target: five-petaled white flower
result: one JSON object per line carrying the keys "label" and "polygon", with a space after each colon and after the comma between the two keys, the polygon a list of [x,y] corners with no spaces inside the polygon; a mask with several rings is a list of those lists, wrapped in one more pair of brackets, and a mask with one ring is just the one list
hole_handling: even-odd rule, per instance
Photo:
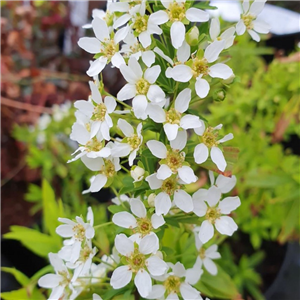
{"label": "five-petaled white flower", "polygon": [[145,298],[150,299],[176,299],[178,300],[180,295],[185,300],[189,300],[193,299],[198,300],[202,300],[202,298],[199,291],[198,291],[190,285],[195,283],[199,280],[201,275],[203,271],[199,268],[198,270],[192,269],[185,270],[184,266],[178,261],[175,265],[168,263],[171,267],[172,271],[162,276],[155,278],[159,281],[163,281],[163,284],[157,284],[152,287],[152,292]]}
{"label": "five-petaled white flower", "polygon": [[114,67],[119,67],[124,61],[121,55],[118,51],[119,47],[118,43],[124,39],[128,33],[129,28],[125,27],[120,30],[116,32],[113,38],[110,37],[109,29],[105,21],[95,16],[92,22],[92,26],[96,37],[83,37],[79,39],[78,44],[80,47],[89,53],[94,54],[98,54],[100,57],[93,61],[90,67],[86,73],[91,77],[97,75],[102,72],[107,63],[111,62]]}
{"label": "five-petaled white flower", "polygon": [[175,100],[174,104],[175,108],[171,107],[166,113],[160,106],[156,105],[149,106],[147,111],[149,115],[149,117],[157,123],[164,123],[163,127],[169,141],[174,140],[177,136],[178,130],[181,129],[185,130],[197,128],[201,126],[201,123],[199,117],[194,115],[188,114],[182,116],[183,113],[188,109],[191,98],[191,91],[188,87],[178,94]]}
{"label": "five-petaled white flower", "polygon": [[128,100],[133,98],[132,104],[134,113],[137,118],[142,119],[146,119],[147,116],[146,111],[148,104],[148,99],[153,103],[162,106],[165,104],[165,94],[161,88],[157,85],[153,83],[155,83],[161,71],[161,67],[158,65],[153,66],[147,69],[146,69],[144,73],[140,65],[134,57],[129,58],[128,66],[124,64],[120,65],[120,70],[122,74],[128,83],[119,91],[117,95],[117,99],[121,101]]}
{"label": "five-petaled white flower", "polygon": [[[186,9],[187,4],[185,0],[180,1],[176,0],[166,1],[162,0],[161,2],[166,9],[166,11],[161,11],[159,16],[161,23],[165,23],[169,21],[172,23],[170,30],[171,41],[174,48],[178,49],[182,44],[185,39],[186,30],[185,25],[185,21],[187,20],[191,22],[206,22],[209,20],[209,16],[208,12],[206,12],[200,9],[193,7]],[[191,1],[187,3],[192,3]]]}
{"label": "five-petaled white flower", "polygon": [[132,126],[126,121],[122,119],[118,119],[118,126],[121,130],[125,136],[125,138],[121,141],[123,142],[116,142],[113,148],[112,149],[112,156],[115,157],[123,157],[129,155],[128,162],[129,160],[129,165],[132,166],[133,162],[136,157],[138,151],[143,141],[143,137],[141,133],[142,127],[142,123],[138,124],[137,128],[136,129],[136,133],[134,133],[134,130]]}
{"label": "five-petaled white flower", "polygon": [[224,234],[230,236],[236,231],[238,227],[232,218],[228,216],[223,216],[229,214],[238,207],[239,207],[241,203],[239,197],[228,197],[220,201],[221,195],[221,191],[217,187],[213,186],[207,190],[202,188],[193,194],[194,213],[198,216],[201,217],[205,216],[206,221],[205,219],[202,223],[200,227],[196,227],[195,231],[199,233],[199,239],[203,244],[209,241],[213,237],[214,233],[214,225],[221,234]]}
{"label": "five-petaled white flower", "polygon": [[217,252],[218,248],[219,247],[215,244],[206,249],[204,247],[203,249],[203,244],[200,240],[198,234],[195,234],[195,242],[198,253],[197,259],[194,268],[202,269],[202,264],[210,274],[215,275],[216,275],[218,271],[216,264],[211,260],[221,258],[221,256],[219,252]]}
{"label": "five-petaled white flower", "polygon": [[176,138],[170,142],[170,146],[166,147],[163,143],[155,140],[151,140],[146,143],[149,149],[154,156],[161,159],[159,163],[160,163],[160,167],[157,171],[157,178],[163,180],[167,179],[173,174],[178,174],[178,176],[184,183],[188,184],[196,181],[197,179],[191,167],[185,161],[185,153],[181,150],[185,147],[187,139],[187,135],[186,131],[179,131]]}
{"label": "five-petaled white flower", "polygon": [[140,199],[132,198],[130,201],[130,208],[133,214],[129,213],[125,211],[114,214],[112,221],[117,225],[124,228],[130,228],[133,232],[137,234],[138,238],[141,238],[154,232],[153,230],[157,229],[165,223],[164,219],[160,214],[160,216],[154,213],[151,217],[147,216],[147,212],[144,204]]}
{"label": "five-petaled white flower", "polygon": [[[147,177],[146,180],[149,184],[150,188],[154,190],[160,189],[154,200],[155,211],[158,216],[162,214],[166,215],[174,204],[183,211],[187,213],[191,212],[193,209],[193,203],[192,198],[187,192],[182,189],[182,183],[180,183],[180,179],[175,175],[173,175],[164,180],[158,179],[157,176],[157,172]],[[172,204],[171,197],[174,199]]]}
{"label": "five-petaled white flower", "polygon": [[[196,54],[186,63],[182,64],[177,64],[173,69],[169,70],[168,74],[176,81],[182,82],[186,82],[190,81],[194,77],[196,80],[195,85],[195,89],[198,96],[202,98],[206,97],[210,89],[210,86],[207,80],[202,77],[208,76],[215,78],[228,79],[234,74],[231,68],[225,64],[221,63],[212,64],[218,59],[219,55],[225,46],[225,40],[220,41],[216,41],[207,46],[203,54],[198,50]],[[189,47],[185,47],[187,53],[183,56],[186,58],[189,57],[190,51]]]}
{"label": "five-petaled white flower", "polygon": [[53,300],[66,299],[74,299],[79,295],[76,291],[71,282],[71,274],[61,258],[59,258],[57,254],[49,253],[49,259],[51,264],[54,268],[56,274],[47,274],[41,277],[38,281],[39,286],[52,289],[49,299]]}
{"label": "five-petaled white flower", "polygon": [[257,33],[267,34],[270,30],[270,26],[262,20],[258,20],[256,19],[258,14],[263,10],[266,0],[255,0],[250,7],[249,0],[244,0],[243,3],[243,13],[241,16],[241,20],[237,23],[236,28],[236,33],[239,35],[245,34],[246,29],[252,38],[252,39],[258,42],[260,41],[260,37]]}
{"label": "five-petaled white flower", "polygon": [[224,172],[227,164],[222,151],[218,147],[219,144],[227,141],[233,139],[233,133],[226,134],[221,140],[217,140],[218,132],[215,131],[222,129],[222,124],[219,125],[213,128],[209,127],[205,129],[205,125],[203,121],[199,120],[203,123],[201,127],[195,129],[195,132],[202,138],[202,142],[195,147],[194,152],[194,156],[195,162],[199,164],[204,163],[208,159],[209,155],[209,148],[210,150],[210,156],[212,160],[217,166],[220,171]]}
{"label": "five-petaled white flower", "polygon": [[134,281],[139,293],[143,297],[147,297],[152,288],[152,281],[149,273],[153,276],[159,276],[164,274],[168,270],[168,266],[164,261],[154,254],[158,251],[158,238],[154,234],[143,237],[138,244],[123,234],[118,234],[115,239],[115,247],[120,254],[125,257],[127,264],[119,267],[115,269],[112,275],[110,283],[115,290],[126,286],[131,280],[134,273],[135,276]]}

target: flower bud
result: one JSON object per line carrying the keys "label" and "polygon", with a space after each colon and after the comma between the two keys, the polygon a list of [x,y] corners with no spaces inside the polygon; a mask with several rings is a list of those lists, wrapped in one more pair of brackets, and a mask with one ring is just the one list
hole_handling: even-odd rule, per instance
{"label": "flower bud", "polygon": [[154,207],[155,205],[155,199],[156,195],[157,194],[153,193],[149,195],[148,198],[148,203],[150,207]]}
{"label": "flower bud", "polygon": [[145,170],[142,168],[138,166],[136,166],[132,168],[131,172],[131,176],[134,180],[134,182],[138,182],[142,180],[144,177]]}
{"label": "flower bud", "polygon": [[226,96],[226,91],[223,89],[219,89],[215,91],[214,90],[213,99],[215,101],[220,102],[225,100]]}
{"label": "flower bud", "polygon": [[197,27],[195,26],[193,26],[186,34],[186,39],[187,43],[191,46],[195,46],[198,45],[199,31]]}

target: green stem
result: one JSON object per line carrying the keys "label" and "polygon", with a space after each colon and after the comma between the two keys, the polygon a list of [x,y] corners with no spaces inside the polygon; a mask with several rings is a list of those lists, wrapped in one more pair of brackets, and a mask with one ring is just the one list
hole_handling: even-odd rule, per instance
{"label": "green stem", "polygon": [[113,222],[108,222],[98,225],[94,226],[94,229],[96,229],[107,226],[113,224]]}

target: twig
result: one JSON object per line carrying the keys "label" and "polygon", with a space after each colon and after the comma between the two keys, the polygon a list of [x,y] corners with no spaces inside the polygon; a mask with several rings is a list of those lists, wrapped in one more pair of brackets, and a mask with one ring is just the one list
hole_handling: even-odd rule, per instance
{"label": "twig", "polygon": [[45,113],[52,114],[52,110],[51,108],[47,108],[42,106],[34,105],[28,103],[24,103],[10,99],[6,98],[1,96],[1,105],[3,105],[16,108],[18,109],[36,112],[41,113]]}

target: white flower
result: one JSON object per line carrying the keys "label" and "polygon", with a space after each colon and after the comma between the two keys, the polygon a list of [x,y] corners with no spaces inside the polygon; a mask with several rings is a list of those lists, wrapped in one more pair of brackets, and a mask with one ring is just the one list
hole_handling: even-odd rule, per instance
{"label": "white flower", "polygon": [[[229,79],[233,74],[232,69],[225,64],[221,63],[211,64],[218,59],[219,55],[224,48],[225,44],[224,40],[221,41],[216,41],[207,46],[205,50],[203,56],[201,51],[198,51],[187,64],[177,64],[173,69],[169,70],[168,74],[176,81],[182,82],[186,82],[190,81],[193,77],[196,79],[195,88],[197,95],[201,98],[206,97],[210,89],[209,82],[202,77],[209,76],[213,78]],[[190,51],[189,47],[186,47],[183,54],[184,58],[188,59],[190,55]]]}
{"label": "white flower", "polygon": [[81,247],[80,254],[78,260],[74,261],[67,261],[66,266],[70,269],[74,269],[74,273],[73,275],[72,282],[75,282],[79,276],[87,275],[90,273],[92,264],[92,259],[95,255],[97,251],[96,247],[92,248],[92,244],[91,240],[89,240]]}
{"label": "white flower", "polygon": [[134,113],[137,118],[142,119],[146,119],[147,116],[146,111],[148,104],[148,99],[152,102],[161,106],[165,105],[165,95],[162,89],[158,85],[154,84],[158,77],[161,71],[160,65],[156,65],[143,71],[141,67],[135,57],[131,57],[128,62],[128,66],[124,64],[120,66],[120,70],[123,76],[128,83],[119,91],[117,95],[117,99],[121,101],[127,100],[133,98],[132,103]]}
{"label": "white flower", "polygon": [[187,139],[186,131],[179,131],[176,139],[170,142],[171,147],[168,146],[168,148],[161,142],[154,140],[147,141],[147,145],[152,154],[156,157],[160,158],[160,166],[157,172],[157,178],[163,180],[167,179],[173,174],[178,174],[178,176],[184,183],[188,184],[196,181],[197,179],[192,169],[188,165],[185,161],[185,153],[181,150],[185,147]]}
{"label": "white flower", "polygon": [[130,31],[127,36],[124,40],[124,44],[122,46],[120,53],[124,53],[127,57],[135,57],[138,61],[141,56],[142,60],[149,69],[155,61],[155,55],[153,51],[149,50],[145,50],[138,41],[138,40],[134,35],[132,31]]}
{"label": "white flower", "polygon": [[158,284],[153,286],[150,294],[145,298],[150,299],[176,299],[178,300],[180,295],[185,300],[192,300],[197,299],[202,300],[202,298],[199,291],[198,291],[189,284],[195,284],[199,280],[201,275],[203,271],[199,268],[198,270],[194,269],[190,273],[189,270],[185,270],[184,266],[179,262],[174,265],[170,263],[169,264],[172,270],[170,273],[164,275],[156,279],[160,281],[164,281],[162,285]]}
{"label": "white flower", "polygon": [[230,192],[236,184],[236,180],[237,181],[235,174],[230,177],[224,176],[220,174],[215,181],[214,173],[211,171],[209,171],[209,176],[211,184],[212,185],[216,186],[221,192],[223,194]]}
{"label": "white flower", "polygon": [[[146,178],[147,183],[148,182],[151,189],[155,190],[159,189],[160,191],[157,195],[154,200],[155,211],[157,215],[167,214],[173,205],[175,205],[183,211],[187,213],[193,211],[193,204],[192,197],[188,193],[181,189],[182,185],[179,180],[178,176],[174,175],[164,180],[158,179],[157,177],[157,173],[154,173]],[[171,197],[174,199],[172,204]]]}
{"label": "white flower", "polygon": [[209,20],[209,14],[202,10],[193,7],[186,9],[186,1],[171,0],[173,1],[161,1],[164,6],[167,10],[165,11],[160,11],[159,19],[161,23],[165,23],[169,20],[172,24],[170,30],[171,41],[174,48],[178,49],[182,44],[185,39],[185,33],[186,33],[184,20],[186,19],[191,22],[205,22]]}
{"label": "white flower", "polygon": [[64,299],[67,294],[70,298],[68,299],[74,299],[73,293],[75,292],[74,288],[71,283],[71,275],[64,263],[62,259],[59,258],[57,254],[49,253],[49,259],[51,264],[54,268],[56,274],[47,274],[41,277],[38,281],[39,286],[52,289],[51,296],[50,294],[49,299],[54,300]]}
{"label": "white flower", "polygon": [[61,236],[65,238],[71,238],[63,243],[66,245],[60,250],[59,256],[66,260],[73,262],[77,261],[80,255],[81,248],[84,241],[92,239],[94,237],[95,231],[93,227],[94,219],[93,213],[91,208],[89,206],[87,216],[87,223],[85,223],[81,217],[76,216],[76,222],[66,218],[57,218],[61,222],[65,224],[59,225],[56,229],[56,233]]}
{"label": "white flower", "polygon": [[152,233],[154,229],[157,229],[165,223],[164,218],[156,214],[152,214],[151,218],[147,216],[147,212],[145,207],[142,201],[138,199],[132,198],[130,201],[130,209],[134,215],[131,214],[125,211],[114,214],[112,221],[118,226],[125,228],[130,228],[135,233],[137,233],[139,238],[141,238]]}
{"label": "white flower", "polygon": [[[201,189],[196,192],[193,196],[194,212],[197,216],[201,217],[205,216],[206,220],[202,222],[201,226],[195,228],[195,231],[199,232],[199,237],[200,241],[204,244],[212,238],[214,234],[214,225],[221,234],[224,234],[230,236],[236,231],[238,227],[232,218],[228,216],[223,216],[229,214],[238,207],[239,207],[241,203],[239,197],[228,197],[220,201],[221,195],[221,191],[217,187],[213,186],[207,190]],[[205,200],[207,203],[206,205]]]}
{"label": "white flower", "polygon": [[267,34],[270,30],[270,26],[266,23],[264,21],[258,20],[256,19],[258,14],[263,10],[266,0],[255,0],[251,5],[250,7],[249,2],[249,0],[244,0],[243,3],[243,13],[241,16],[241,20],[237,23],[236,28],[236,33],[239,35],[245,34],[246,29],[252,38],[252,39],[258,42],[260,41],[260,37],[257,33]]}
{"label": "white flower", "polygon": [[231,27],[227,29],[220,35],[220,23],[218,18],[213,18],[211,21],[211,23],[209,31],[210,36],[213,42],[216,41],[218,41],[225,40],[224,49],[227,49],[232,46],[235,36],[235,27]]}
{"label": "white flower", "polygon": [[216,264],[211,260],[215,259],[219,259],[221,256],[219,252],[217,252],[218,248],[219,247],[215,244],[206,249],[203,248],[203,244],[200,240],[197,233],[196,233],[195,237],[196,247],[198,252],[198,256],[194,267],[200,268],[201,269],[203,264],[206,269],[211,275],[216,275],[218,270]]}
{"label": "white flower", "polygon": [[[106,159],[98,158],[92,159],[85,156],[81,159],[86,166],[88,168],[93,171],[97,171],[100,173],[95,176],[94,176],[90,179],[91,185],[89,189],[82,192],[85,194],[91,192],[97,192],[101,190],[105,185],[112,182],[113,178],[116,174],[121,168],[120,163],[120,159],[116,157],[109,157]],[[111,143],[106,146],[110,147]]]}
{"label": "white flower", "polygon": [[74,155],[79,152],[75,157],[68,161],[68,163],[72,162],[80,158],[86,157],[91,159],[95,159],[101,157],[107,157],[111,154],[111,150],[109,147],[105,146],[105,142],[100,131],[92,138],[90,138],[90,133],[87,127],[77,122],[75,122],[72,127],[72,131],[70,137],[71,139],[76,141],[80,144],[78,148],[72,155]]}
{"label": "white flower", "polygon": [[124,287],[131,281],[133,274],[135,274],[134,282],[138,290],[139,294],[143,297],[147,297],[152,288],[152,281],[149,273],[153,276],[159,276],[164,274],[167,270],[168,266],[164,261],[154,254],[158,251],[158,239],[156,235],[148,235],[141,239],[138,245],[128,238],[123,234],[118,234],[115,239],[115,246],[117,250],[121,255],[126,257],[127,264],[119,267],[115,269],[112,275],[110,283],[114,289],[118,289]]}
{"label": "white flower", "polygon": [[119,48],[118,43],[125,38],[128,33],[128,28],[124,28],[116,32],[112,40],[110,37],[109,29],[105,21],[97,17],[95,17],[92,22],[93,31],[94,31],[96,38],[92,37],[84,37],[79,39],[78,44],[80,47],[89,53],[94,54],[98,54],[100,55],[91,65],[87,72],[90,77],[97,75],[103,70],[107,63],[111,62],[113,66],[118,67],[125,62],[121,55],[118,51]]}
{"label": "white flower", "polygon": [[194,130],[202,138],[202,142],[195,147],[194,152],[194,158],[196,163],[200,164],[204,162],[208,159],[209,155],[209,149],[211,149],[210,154],[211,159],[217,166],[220,171],[224,172],[227,165],[226,161],[222,152],[218,147],[219,144],[227,141],[233,138],[233,133],[226,134],[221,140],[217,140],[218,133],[216,131],[222,129],[222,124],[219,125],[213,128],[209,127],[205,130],[205,124],[201,119],[202,126]]}
{"label": "white flower", "polygon": [[152,120],[157,123],[164,123],[163,127],[169,141],[174,140],[177,136],[178,131],[180,128],[184,130],[197,128],[201,126],[200,120],[198,116],[187,114],[183,116],[181,115],[188,109],[191,98],[191,91],[188,87],[178,94],[175,100],[175,107],[170,109],[166,112],[160,107],[156,105],[150,106],[148,107],[147,112]]}
{"label": "white flower", "polygon": [[98,134],[99,131],[105,140],[109,141],[110,139],[109,129],[113,126],[112,120],[109,114],[113,113],[116,107],[116,102],[114,98],[109,96],[105,97],[104,102],[98,88],[94,82],[90,81],[91,97],[91,101],[86,101],[82,100],[76,101],[74,105],[78,110],[80,112],[91,120],[90,125],[90,138],[92,138]]}
{"label": "white flower", "polygon": [[126,120],[120,119],[118,121],[118,126],[121,130],[125,136],[125,138],[121,141],[123,142],[117,142],[115,143],[113,148],[112,149],[112,156],[115,157],[123,157],[129,155],[128,162],[129,160],[129,165],[132,166],[133,162],[137,155],[137,153],[143,141],[143,137],[141,133],[142,127],[142,123],[138,124],[137,128],[136,129],[136,135],[133,128]]}
{"label": "white flower", "polygon": [[145,172],[146,171],[142,168],[138,166],[134,166],[131,170],[130,175],[131,173],[131,177],[135,180],[132,182],[136,183],[134,182],[138,182],[142,180],[143,180]]}

